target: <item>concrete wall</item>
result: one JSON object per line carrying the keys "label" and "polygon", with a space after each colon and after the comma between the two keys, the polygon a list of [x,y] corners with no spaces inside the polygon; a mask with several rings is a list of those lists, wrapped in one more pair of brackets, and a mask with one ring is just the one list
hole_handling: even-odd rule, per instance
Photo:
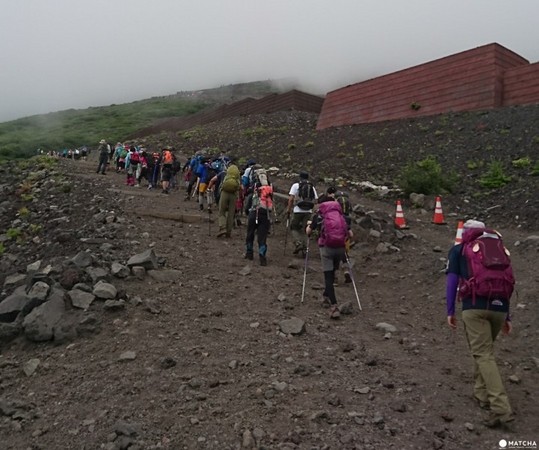
{"label": "concrete wall", "polygon": [[[447,112],[488,109],[503,106],[504,91],[507,87],[504,81],[504,73],[530,64],[527,60],[496,43],[483,46],[349,86],[328,93],[324,102],[317,126],[319,130],[330,127],[390,120],[412,117],[425,116]],[[413,105],[419,107],[414,110]]]}

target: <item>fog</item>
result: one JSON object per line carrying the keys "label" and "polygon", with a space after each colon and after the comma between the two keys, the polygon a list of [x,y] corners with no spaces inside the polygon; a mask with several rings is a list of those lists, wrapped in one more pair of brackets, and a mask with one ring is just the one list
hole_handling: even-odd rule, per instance
{"label": "fog", "polygon": [[393,0],[39,0],[0,0],[0,121],[72,108],[83,108],[121,103],[188,90],[206,89],[228,84],[260,80],[290,78],[299,81],[301,90],[320,95],[337,88],[490,43],[497,42],[532,62],[539,62],[539,0]]}

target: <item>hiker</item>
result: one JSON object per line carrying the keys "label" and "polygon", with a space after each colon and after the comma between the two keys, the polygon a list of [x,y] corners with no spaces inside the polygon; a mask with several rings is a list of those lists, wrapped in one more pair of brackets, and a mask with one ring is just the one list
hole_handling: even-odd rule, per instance
{"label": "hiker", "polygon": [[139,160],[139,156],[136,150],[135,146],[131,146],[127,155],[125,159],[126,181],[126,185],[131,186],[135,186],[136,170],[137,172]]}
{"label": "hiker", "polygon": [[234,164],[234,160],[231,158],[230,163],[226,171],[226,174],[221,184],[220,190],[221,188],[219,203],[219,212],[218,216],[219,228],[217,235],[218,238],[223,236],[230,237],[234,223],[235,212],[236,208],[236,201],[240,187],[240,172],[238,167]]}
{"label": "hiker", "polygon": [[311,218],[315,202],[318,198],[317,192],[313,185],[309,180],[309,174],[303,171],[299,173],[299,182],[294,183],[290,189],[287,210],[287,215],[290,218],[292,212],[292,218],[290,222],[290,229],[294,240],[295,248],[293,252],[297,256],[301,251],[304,257],[306,253],[306,238],[304,231],[307,223]]}
{"label": "hiker", "polygon": [[[509,298],[512,292],[512,286],[506,293],[494,296],[477,294],[483,293],[478,284],[474,284],[472,289],[468,289],[472,279],[481,279],[480,269],[472,262],[473,256],[470,252],[481,253],[481,246],[486,244],[478,242],[486,238],[499,238],[497,233],[486,228],[484,223],[476,220],[469,220],[464,223],[462,239],[462,243],[453,246],[449,252],[446,285],[447,323],[452,330],[457,329],[457,320],[455,314],[455,303],[458,291],[462,301],[462,319],[468,345],[474,361],[474,398],[480,407],[491,412],[484,424],[490,428],[500,427],[504,428],[514,419],[508,397],[494,357],[493,348],[494,342],[500,331],[508,335],[512,330],[511,318],[509,308]],[[470,273],[473,267],[474,277]],[[491,293],[492,287],[487,287]]]}
{"label": "hiker", "polygon": [[208,158],[203,158],[200,163],[198,167],[197,177],[199,181],[198,184],[198,196],[199,210],[202,211],[204,210],[204,202],[206,195],[206,190],[209,182],[213,175],[210,169],[210,162]]}
{"label": "hiker", "polygon": [[109,156],[109,151],[106,140],[102,139],[99,143],[98,151],[99,155],[99,163],[96,172],[97,173],[105,174]]}
{"label": "hiker", "polygon": [[[263,170],[264,178],[257,176],[252,187],[252,193],[248,196],[246,208],[247,216],[246,250],[245,259],[253,260],[255,232],[257,236],[259,260],[261,266],[267,266],[267,238],[271,224],[271,212],[273,208],[273,188]],[[260,169],[259,173],[264,169]]]}
{"label": "hiker", "polygon": [[309,238],[313,231],[319,230],[318,244],[319,248],[324,276],[325,287],[323,293],[323,300],[322,305],[325,307],[330,307],[330,318],[336,319],[340,317],[340,311],[338,307],[334,286],[335,272],[338,268],[340,263],[346,256],[345,252],[346,240],[353,238],[353,233],[350,227],[350,223],[342,213],[341,206],[337,201],[329,200],[319,205],[318,211],[307,225],[305,232]]}
{"label": "hiker", "polygon": [[145,148],[141,148],[139,155],[139,162],[136,177],[137,182],[136,186],[140,188],[142,179],[145,178],[148,182],[150,184],[148,168],[148,160],[149,156]]}
{"label": "hiker", "polygon": [[161,174],[162,189],[162,193],[169,194],[170,182],[173,175],[172,172],[172,168],[174,160],[174,156],[170,149],[166,147],[162,149],[162,153],[160,158]]}
{"label": "hiker", "polygon": [[[320,196],[318,200],[319,204],[329,201],[336,201],[340,204],[342,212],[346,219],[347,223],[351,223],[351,219],[350,215],[351,211],[351,204],[348,195],[342,191],[338,191],[335,187],[331,186],[327,188],[326,192]],[[340,267],[344,275],[345,283],[352,283],[351,272],[351,265],[347,257],[348,256],[351,244],[351,240],[347,237],[345,248],[345,254]],[[335,275],[334,284],[338,285],[338,278],[336,272]]]}
{"label": "hiker", "polygon": [[191,197],[194,188],[199,189],[196,186],[198,179],[198,174],[200,171],[200,165],[204,156],[202,151],[197,151],[190,161],[189,165],[189,169],[190,177],[185,198],[185,200],[189,201]]}

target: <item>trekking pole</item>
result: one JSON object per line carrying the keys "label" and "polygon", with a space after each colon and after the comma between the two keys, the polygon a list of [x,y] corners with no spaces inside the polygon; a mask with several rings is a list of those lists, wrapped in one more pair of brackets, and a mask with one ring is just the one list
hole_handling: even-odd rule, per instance
{"label": "trekking pole", "polygon": [[283,256],[286,255],[286,250],[288,234],[289,227],[290,223],[290,219],[288,217],[286,223],[285,237],[284,248],[283,252]]}
{"label": "trekking pole", "polygon": [[305,289],[306,283],[306,279],[308,263],[309,245],[310,241],[310,237],[308,237],[307,242],[307,244],[305,252],[305,263],[303,281],[302,292],[301,303],[303,303],[304,299]]}
{"label": "trekking pole", "polygon": [[349,257],[347,252],[345,251],[346,260],[347,262],[350,275],[355,293],[359,308],[360,312],[362,309],[357,289],[353,274],[352,267]]}

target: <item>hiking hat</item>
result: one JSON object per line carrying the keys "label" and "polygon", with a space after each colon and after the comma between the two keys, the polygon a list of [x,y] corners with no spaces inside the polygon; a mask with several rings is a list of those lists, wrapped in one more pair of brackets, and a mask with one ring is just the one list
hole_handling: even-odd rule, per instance
{"label": "hiking hat", "polygon": [[106,144],[106,140],[104,139],[103,139],[98,143],[101,144]]}
{"label": "hiking hat", "polygon": [[328,187],[326,192],[328,195],[335,194],[336,192],[336,188],[332,186]]}
{"label": "hiking hat", "polygon": [[469,219],[463,224],[464,229],[481,228],[486,228],[486,226],[483,222],[471,219]]}
{"label": "hiking hat", "polygon": [[302,179],[307,179],[309,178],[309,174],[307,172],[303,171],[302,171],[300,172],[299,173],[299,177]]}

